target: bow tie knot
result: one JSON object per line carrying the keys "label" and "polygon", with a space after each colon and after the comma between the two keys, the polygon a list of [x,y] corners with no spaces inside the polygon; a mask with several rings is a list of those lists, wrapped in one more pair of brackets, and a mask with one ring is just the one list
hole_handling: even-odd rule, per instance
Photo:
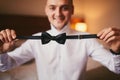
{"label": "bow tie knot", "polygon": [[61,44],[64,44],[66,40],[66,33],[60,34],[56,36],[52,36],[46,32],[43,32],[41,36],[42,38],[41,37],[42,44],[44,44],[48,43],[52,40],[53,40]]}

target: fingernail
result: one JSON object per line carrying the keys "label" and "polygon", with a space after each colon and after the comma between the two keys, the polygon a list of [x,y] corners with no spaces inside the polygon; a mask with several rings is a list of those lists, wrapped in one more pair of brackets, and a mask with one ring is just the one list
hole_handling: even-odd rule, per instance
{"label": "fingernail", "polygon": [[15,35],[11,37],[13,37],[14,40],[16,37]]}

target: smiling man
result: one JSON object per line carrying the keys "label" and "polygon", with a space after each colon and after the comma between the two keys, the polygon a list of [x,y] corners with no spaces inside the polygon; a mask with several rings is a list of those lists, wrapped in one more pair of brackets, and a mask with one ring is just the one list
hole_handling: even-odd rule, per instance
{"label": "smiling man", "polygon": [[67,25],[70,20],[71,17],[73,13],[74,9],[72,2],[72,0],[48,0],[45,8],[45,11],[51,24],[58,30],[60,30],[66,25]]}
{"label": "smiling man", "polygon": [[[86,68],[88,57],[92,57],[94,60],[98,61],[108,68],[110,70],[116,73],[120,73],[120,29],[114,28],[108,28],[104,29],[97,34],[98,37],[105,42],[110,45],[110,49],[106,49],[99,43],[98,43],[96,39],[88,39],[78,40],[80,39],[72,40],[66,40],[65,44],[60,44],[55,41],[56,39],[59,40],[56,36],[57,35],[64,33],[68,35],[73,35],[86,34],[88,33],[78,32],[71,29],[70,30],[69,22],[73,13],[74,13],[74,8],[72,0],[47,0],[45,10],[46,14],[51,25],[51,29],[45,32],[47,32],[48,33],[44,33],[40,32],[33,35],[37,36],[41,35],[43,40],[41,41],[49,41],[43,36],[48,36],[46,37],[51,39],[53,40],[46,44],[42,44],[40,40],[28,40],[24,43],[18,48],[13,51],[9,52],[9,48],[10,49],[13,47],[15,42],[16,34],[14,30],[8,29],[0,31],[0,39],[2,43],[3,41],[3,45],[1,45],[0,50],[1,54],[0,55],[0,71],[5,71],[20,65],[34,58],[37,66],[38,78],[40,80],[84,80],[84,76]],[[53,36],[55,37],[51,37],[51,35]],[[64,39],[64,37],[61,38]]]}

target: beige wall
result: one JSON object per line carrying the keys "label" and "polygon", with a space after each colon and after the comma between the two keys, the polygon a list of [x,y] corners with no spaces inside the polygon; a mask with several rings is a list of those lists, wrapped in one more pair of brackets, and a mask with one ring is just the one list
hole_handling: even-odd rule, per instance
{"label": "beige wall", "polygon": [[119,25],[120,17],[120,12],[119,8],[120,10],[120,6],[119,3],[120,5],[120,0],[85,0],[84,9],[84,14],[86,18],[86,21],[88,25],[89,26],[88,31],[93,33],[97,33],[97,32],[105,27],[110,27],[114,26],[115,27],[119,27],[120,29],[120,23]]}
{"label": "beige wall", "polygon": [[[88,24],[88,32],[92,33],[96,33],[102,29],[106,27],[110,27],[112,26],[119,27],[120,29],[120,22],[119,24],[120,18],[120,0],[74,0],[75,8],[75,13],[73,17],[83,17],[83,15],[85,19],[87,24]],[[45,16],[44,11],[45,0],[1,0],[0,3],[0,14],[11,14],[26,15],[41,16]],[[7,72],[3,73],[0,73],[0,80],[30,80],[31,77],[31,80],[35,80],[37,79],[36,76],[35,64],[34,63],[30,65],[25,65],[21,67],[17,68],[12,71]],[[95,62],[93,62],[90,58],[87,69],[88,71],[90,70],[102,66],[99,63]]]}
{"label": "beige wall", "polygon": [[47,0],[0,0],[0,13],[5,14],[11,14],[26,15],[33,15],[37,16],[42,15],[46,15],[44,13],[44,9],[45,1]]}

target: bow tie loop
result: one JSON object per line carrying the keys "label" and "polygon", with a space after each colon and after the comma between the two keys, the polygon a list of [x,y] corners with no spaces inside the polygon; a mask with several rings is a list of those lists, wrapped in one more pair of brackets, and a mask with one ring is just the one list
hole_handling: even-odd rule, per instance
{"label": "bow tie loop", "polygon": [[52,36],[48,33],[47,32],[43,32],[41,36],[42,38],[41,37],[42,44],[46,44],[50,42],[52,40],[53,40],[61,44],[64,44],[66,40],[66,33],[60,34],[56,36]]}

